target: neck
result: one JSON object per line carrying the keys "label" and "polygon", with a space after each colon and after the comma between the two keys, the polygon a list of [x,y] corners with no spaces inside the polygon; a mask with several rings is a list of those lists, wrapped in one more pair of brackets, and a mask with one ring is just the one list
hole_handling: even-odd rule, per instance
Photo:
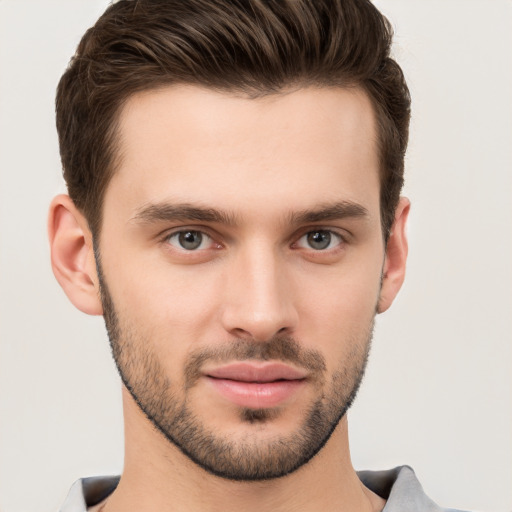
{"label": "neck", "polygon": [[260,512],[268,510],[275,512],[352,511],[377,511],[383,508],[385,502],[362,485],[352,466],[349,454],[347,420],[343,418],[322,450],[309,462],[293,473],[281,478],[255,482],[241,482],[228,480],[210,474],[191,461],[156,430],[124,391],[125,421],[125,467],[118,487],[108,500],[102,512],[139,512],[179,510],[185,512],[227,512],[243,510],[247,512]]}

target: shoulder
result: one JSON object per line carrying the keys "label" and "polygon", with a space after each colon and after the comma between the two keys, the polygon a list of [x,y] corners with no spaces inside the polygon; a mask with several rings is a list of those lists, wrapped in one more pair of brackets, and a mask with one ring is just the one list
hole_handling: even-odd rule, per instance
{"label": "shoulder", "polygon": [[93,506],[99,503],[109,496],[115,489],[119,482],[120,476],[104,476],[100,477],[90,477],[77,480],[72,486],[63,505],[59,512],[86,512],[88,508]]}
{"label": "shoulder", "polygon": [[359,471],[358,475],[362,483],[368,488],[383,498],[387,500],[383,512],[464,512],[459,510],[442,508],[426,495],[412,468],[408,466],[401,466],[389,470],[379,471]]}

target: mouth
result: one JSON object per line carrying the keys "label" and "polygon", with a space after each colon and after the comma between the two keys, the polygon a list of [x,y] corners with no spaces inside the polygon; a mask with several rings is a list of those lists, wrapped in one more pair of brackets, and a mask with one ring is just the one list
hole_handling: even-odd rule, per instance
{"label": "mouth", "polygon": [[254,409],[262,409],[274,407],[282,404],[293,397],[299,389],[305,385],[307,378],[307,372],[303,371],[282,363],[264,362],[266,363],[245,362],[230,364],[220,367],[207,370],[204,374],[211,387],[225,399],[237,406]]}

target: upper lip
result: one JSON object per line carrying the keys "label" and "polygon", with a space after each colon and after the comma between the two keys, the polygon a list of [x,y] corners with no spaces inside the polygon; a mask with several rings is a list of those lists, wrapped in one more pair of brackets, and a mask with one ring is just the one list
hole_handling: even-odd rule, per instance
{"label": "upper lip", "polygon": [[301,380],[306,378],[307,374],[304,370],[300,370],[283,363],[273,362],[256,363],[254,362],[237,362],[218,367],[204,372],[206,376],[221,379],[226,379],[244,382],[256,382],[260,383],[273,382],[279,380]]}

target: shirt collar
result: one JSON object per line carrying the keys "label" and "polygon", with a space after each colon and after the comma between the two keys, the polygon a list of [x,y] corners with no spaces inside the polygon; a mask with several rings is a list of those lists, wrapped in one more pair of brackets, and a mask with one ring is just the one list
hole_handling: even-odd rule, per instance
{"label": "shirt collar", "polygon": [[[358,476],[364,485],[387,501],[382,512],[444,512],[441,508],[426,495],[413,470],[408,466],[402,466],[390,470],[382,471],[358,471]],[[91,477],[78,480],[73,485],[60,512],[86,512],[88,507],[93,506],[108,497],[115,489],[119,482],[120,476],[109,476],[105,477]]]}

